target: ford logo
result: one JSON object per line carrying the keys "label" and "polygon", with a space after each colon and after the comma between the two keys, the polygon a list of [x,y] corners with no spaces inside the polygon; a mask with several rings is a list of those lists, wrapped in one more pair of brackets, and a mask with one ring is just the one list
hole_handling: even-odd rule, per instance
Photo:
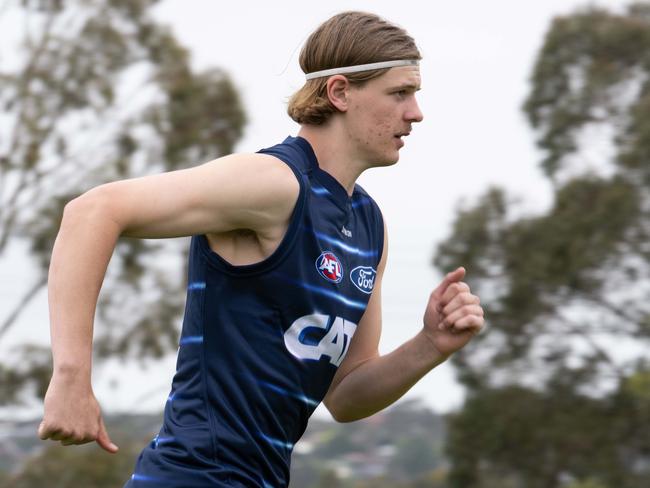
{"label": "ford logo", "polygon": [[364,293],[369,294],[372,292],[376,275],[376,271],[372,267],[366,266],[360,266],[353,269],[350,273],[350,278],[352,282],[358,289]]}

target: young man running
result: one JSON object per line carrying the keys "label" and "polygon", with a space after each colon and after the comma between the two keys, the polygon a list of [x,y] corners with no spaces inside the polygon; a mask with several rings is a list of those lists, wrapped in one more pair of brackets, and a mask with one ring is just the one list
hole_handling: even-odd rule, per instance
{"label": "young man running", "polygon": [[49,287],[54,372],[45,400],[45,413],[38,435],[69,445],[95,441],[110,453],[118,450],[107,434],[90,382],[93,316],[101,284],[118,237],[156,238],[191,236],[188,293],[176,370],[160,433],[141,453],[127,487],[287,487],[291,454],[317,404],[323,401],[336,420],[346,422],[369,416],[395,402],[428,372],[466,344],[485,325],[479,300],[462,281],[465,271],[461,268],[449,273],[429,297],[420,333],[391,353],[380,357],[378,348],[381,326],[381,283],[387,257],[386,232],[378,206],[355,181],[368,168],[395,164],[413,124],[423,119],[414,94],[420,89],[419,51],[408,33],[376,16],[359,12],[346,12],[330,18],[311,35],[301,53],[300,63],[308,81],[290,100],[288,114],[301,125],[298,135],[255,154],[233,154],[191,169],[105,184],[68,203],[53,251]]}

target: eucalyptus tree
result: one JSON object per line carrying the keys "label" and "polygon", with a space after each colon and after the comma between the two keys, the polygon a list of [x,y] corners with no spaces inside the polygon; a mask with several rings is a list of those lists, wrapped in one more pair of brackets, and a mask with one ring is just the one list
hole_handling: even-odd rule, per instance
{"label": "eucalyptus tree", "polygon": [[[32,282],[15,282],[20,299],[0,305],[0,346],[4,349],[0,363],[0,404],[14,403],[35,392],[44,393],[51,372],[48,348],[28,342],[8,344],[9,332],[34,297],[45,288],[50,255],[65,203],[87,190],[105,182],[183,168],[229,153],[242,133],[246,118],[236,89],[225,70],[214,68],[198,72],[191,67],[190,53],[178,41],[171,30],[154,19],[155,0],[5,0],[0,6],[0,260],[14,244],[27,247],[37,272]],[[95,357],[99,360],[116,355],[124,357],[157,357],[176,347],[177,331],[184,298],[184,242],[121,239],[111,261],[98,306]]]}

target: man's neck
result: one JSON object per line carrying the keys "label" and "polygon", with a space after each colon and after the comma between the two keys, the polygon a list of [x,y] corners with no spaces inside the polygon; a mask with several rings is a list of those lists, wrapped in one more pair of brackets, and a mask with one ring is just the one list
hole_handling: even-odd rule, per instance
{"label": "man's neck", "polygon": [[314,150],[320,168],[328,173],[338,181],[346,190],[348,195],[352,195],[356,180],[366,167],[355,157],[347,136],[340,125],[330,123],[322,126],[302,125],[298,135],[308,141]]}

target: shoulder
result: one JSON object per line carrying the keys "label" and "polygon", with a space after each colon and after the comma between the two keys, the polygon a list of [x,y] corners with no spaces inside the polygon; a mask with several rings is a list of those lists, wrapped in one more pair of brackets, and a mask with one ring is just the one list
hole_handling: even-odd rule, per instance
{"label": "shoulder", "polygon": [[273,146],[262,149],[257,153],[271,155],[283,161],[293,169],[297,173],[301,173],[308,172],[312,165],[311,160],[316,158],[311,146],[306,140],[300,137],[289,137],[282,142]]}
{"label": "shoulder", "polygon": [[244,177],[252,179],[263,177],[272,178],[274,183],[281,183],[284,181],[291,181],[296,179],[293,172],[288,165],[278,158],[270,154],[254,153],[234,153],[209,162],[203,165],[207,167],[218,168],[225,168],[237,171],[240,177]]}
{"label": "shoulder", "polygon": [[272,155],[255,153],[233,154],[208,163],[213,167],[209,170],[214,173],[221,173],[224,177],[219,179],[222,184],[212,190],[221,194],[219,198],[231,216],[231,228],[249,229],[261,235],[276,235],[278,227],[283,229],[297,205],[302,191],[298,178],[287,164]]}
{"label": "shoulder", "polygon": [[300,185],[292,169],[278,158],[267,154],[250,153],[240,153],[223,157],[205,164],[205,171],[229,176],[221,179],[220,191],[238,193],[240,195],[232,195],[234,201],[239,201],[244,197],[252,207],[262,206],[293,205],[298,197],[300,189]]}

